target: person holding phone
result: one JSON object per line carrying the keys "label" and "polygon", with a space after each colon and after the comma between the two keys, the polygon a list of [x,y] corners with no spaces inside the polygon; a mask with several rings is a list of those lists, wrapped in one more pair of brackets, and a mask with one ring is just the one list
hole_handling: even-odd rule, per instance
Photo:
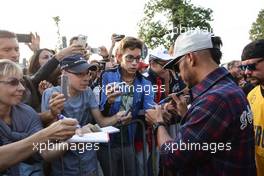
{"label": "person holding phone", "polygon": [[219,66],[222,53],[220,49],[222,42],[220,38],[209,32],[196,29],[181,34],[176,40],[174,48],[173,60],[167,63],[163,68],[169,68],[180,74],[184,82],[191,91],[190,97],[192,105],[188,108],[182,96],[172,96],[174,104],[171,104],[181,117],[180,127],[177,133],[176,137],[172,138],[167,132],[160,106],[156,106],[157,109],[147,110],[147,120],[153,124],[154,129],[160,151],[161,165],[171,172],[172,175],[252,175],[256,175],[254,139],[254,131],[252,113],[245,95],[242,89],[237,86],[232,77],[226,69]]}
{"label": "person holding phone", "polygon": [[[100,109],[105,115],[110,116],[122,110],[129,110],[132,106],[132,115],[133,119],[140,119],[144,120],[144,110],[151,108],[154,103],[153,100],[153,92],[151,83],[138,72],[138,67],[141,60],[141,51],[143,44],[143,42],[136,38],[132,37],[126,37],[120,41],[117,54],[117,59],[120,64],[118,67],[107,70],[103,72],[101,77],[102,93],[101,91]],[[123,133],[124,139],[122,145],[121,142],[121,134],[115,134],[111,135],[111,152],[117,154],[112,156],[112,174],[109,169],[108,147],[105,145],[100,145],[102,146],[98,154],[103,171],[105,176],[110,175],[121,175],[124,173],[128,176],[139,175],[136,173],[135,162],[134,158],[136,154],[132,145],[133,136],[136,135],[136,126],[131,124],[128,126],[123,128]],[[122,157],[122,152],[121,145],[124,146],[124,166],[125,170],[120,169],[120,163],[117,161],[121,161]],[[139,140],[135,141],[136,149],[140,145]],[[138,167],[143,167],[141,163]],[[142,89],[138,90],[137,91],[137,87]]]}
{"label": "person holding phone", "polygon": [[[87,63],[87,62],[82,55],[77,54],[65,58],[61,61],[60,66],[63,76],[68,76],[68,84],[63,84],[64,88],[63,89],[67,90],[66,86],[68,86],[68,91],[69,92],[65,91],[66,96],[60,93],[62,89],[62,87],[58,86],[46,89],[43,94],[42,99],[42,103],[41,108],[43,112],[50,111],[55,117],[59,114],[62,114],[63,116],[70,117],[77,119],[80,125],[84,126],[95,121],[101,126],[114,125],[118,123],[124,123],[131,119],[131,112],[125,116],[125,111],[119,112],[107,117],[103,116],[99,110],[98,105],[96,101],[95,96],[89,86],[90,70],[96,69],[96,66]],[[52,161],[52,175],[88,175],[88,176],[97,174],[97,161],[96,152],[93,148],[92,150],[86,150],[81,154],[77,149],[76,151],[72,150],[67,151],[63,156],[63,159],[56,159]],[[68,96],[67,100],[64,98]]]}

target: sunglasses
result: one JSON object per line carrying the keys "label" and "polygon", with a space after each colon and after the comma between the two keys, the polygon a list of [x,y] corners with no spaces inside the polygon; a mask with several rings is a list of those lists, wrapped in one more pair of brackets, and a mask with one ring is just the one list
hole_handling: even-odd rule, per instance
{"label": "sunglasses", "polygon": [[17,86],[21,83],[24,87],[25,85],[25,83],[23,79],[12,78],[7,81],[0,81],[0,83],[2,83],[13,86]]}
{"label": "sunglasses", "polygon": [[239,68],[243,71],[247,71],[245,70],[251,71],[255,71],[256,69],[257,64],[263,61],[264,59],[263,57],[262,59],[261,59],[254,63],[245,65],[240,65]]}
{"label": "sunglasses", "polygon": [[186,55],[182,56],[173,66],[173,70],[177,73],[180,73],[179,65],[181,61],[185,58]]}
{"label": "sunglasses", "polygon": [[167,62],[157,61],[159,60],[154,60],[154,62],[163,67]]}
{"label": "sunglasses", "polygon": [[141,56],[134,57],[133,55],[128,55],[124,56],[127,62],[133,62],[135,59],[137,63],[140,62],[141,58]]}
{"label": "sunglasses", "polygon": [[75,75],[78,77],[82,77],[86,76],[90,74],[90,70],[87,70],[89,71],[79,73],[73,72],[69,70],[67,70],[67,72]]}

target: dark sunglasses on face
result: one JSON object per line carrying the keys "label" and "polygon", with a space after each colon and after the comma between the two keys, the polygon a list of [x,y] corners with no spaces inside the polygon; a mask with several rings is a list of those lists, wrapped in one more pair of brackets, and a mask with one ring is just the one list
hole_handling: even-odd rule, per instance
{"label": "dark sunglasses on face", "polygon": [[239,67],[242,71],[246,71],[247,70],[252,71],[256,70],[256,68],[257,64],[263,61],[264,61],[264,58],[261,59],[254,63],[245,65],[240,65]]}
{"label": "dark sunglasses on face", "polygon": [[163,67],[166,63],[167,62],[161,62],[157,60],[154,60],[154,62],[155,62],[161,66]]}
{"label": "dark sunglasses on face", "polygon": [[181,61],[185,58],[186,55],[182,56],[173,66],[173,70],[177,73],[180,73],[179,65]]}
{"label": "dark sunglasses on face", "polygon": [[67,71],[67,72],[75,75],[78,77],[82,77],[86,76],[90,74],[90,70],[88,70],[85,72],[78,73],[68,70]]}
{"label": "dark sunglasses on face", "polygon": [[7,81],[0,81],[0,83],[8,84],[9,85],[13,86],[17,86],[21,83],[24,87],[25,83],[23,79],[18,80],[20,79],[14,78],[12,78]]}
{"label": "dark sunglasses on face", "polygon": [[127,62],[133,62],[135,59],[137,63],[140,61],[141,57],[141,56],[134,57],[133,55],[128,55],[124,56]]}

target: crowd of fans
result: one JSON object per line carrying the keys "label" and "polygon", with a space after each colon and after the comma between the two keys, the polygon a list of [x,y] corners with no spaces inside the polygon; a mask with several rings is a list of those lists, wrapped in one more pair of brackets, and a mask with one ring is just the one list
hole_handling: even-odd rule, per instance
{"label": "crowd of fans", "polygon": [[[228,63],[226,68],[219,66],[222,55],[221,49],[222,43],[221,38],[208,32],[199,30],[187,31],[178,37],[172,50],[158,48],[148,53],[148,64],[142,58],[144,44],[139,38],[111,35],[112,46],[108,49],[103,46],[96,48],[96,54],[92,54],[92,48],[86,44],[80,43],[78,36],[72,37],[68,46],[58,51],[46,48],[40,48],[40,36],[32,34],[32,39],[28,46],[33,51],[28,64],[23,68],[18,63],[20,56],[19,44],[15,33],[5,30],[0,31],[0,176],[20,176],[63,175],[67,176],[76,175],[85,176],[108,175],[119,176],[126,175],[131,176],[148,174],[155,175],[264,175],[264,65],[264,40],[254,41],[245,46],[240,60],[235,60]],[[119,133],[111,134],[109,143],[101,143],[98,150],[68,150],[72,144],[66,141],[75,134],[81,135],[98,131],[96,123],[101,127],[114,126],[123,130]],[[55,146],[51,151],[47,149],[40,151],[34,149],[34,144],[51,144]],[[142,131],[136,123],[130,123],[135,120],[140,120],[145,124],[146,140],[143,140]],[[66,91],[62,81],[63,76],[67,78]],[[59,115],[67,117],[63,119],[58,119]],[[143,155],[146,151],[147,155],[145,161]],[[147,170],[143,165],[147,162]]]}

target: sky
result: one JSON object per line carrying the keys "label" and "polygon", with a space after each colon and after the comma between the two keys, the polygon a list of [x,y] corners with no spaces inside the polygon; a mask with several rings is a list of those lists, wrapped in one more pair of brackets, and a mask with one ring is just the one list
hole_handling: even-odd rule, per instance
{"label": "sky", "polygon": [[[60,25],[60,32],[62,36],[66,36],[68,41],[73,36],[81,34],[87,35],[89,45],[93,47],[104,45],[109,48],[111,44],[111,33],[124,34],[128,36],[137,36],[138,27],[137,25],[144,14],[144,5],[147,0],[76,0],[72,1],[50,0],[10,0],[6,1],[2,0],[1,4],[0,19],[0,29],[6,29],[18,33],[22,33],[37,32],[41,38],[41,48],[55,48],[57,40],[57,29],[52,17],[56,16],[60,16],[61,20]],[[256,20],[258,13],[264,6],[264,0],[186,0],[197,6],[207,8],[211,8],[213,11],[212,15],[213,19],[211,25],[216,35],[221,37],[223,41],[223,58],[222,63],[237,59],[239,60],[244,46],[250,42],[249,37],[249,31],[253,22]],[[29,58],[32,54],[25,44],[20,44],[21,52],[21,58]]]}

